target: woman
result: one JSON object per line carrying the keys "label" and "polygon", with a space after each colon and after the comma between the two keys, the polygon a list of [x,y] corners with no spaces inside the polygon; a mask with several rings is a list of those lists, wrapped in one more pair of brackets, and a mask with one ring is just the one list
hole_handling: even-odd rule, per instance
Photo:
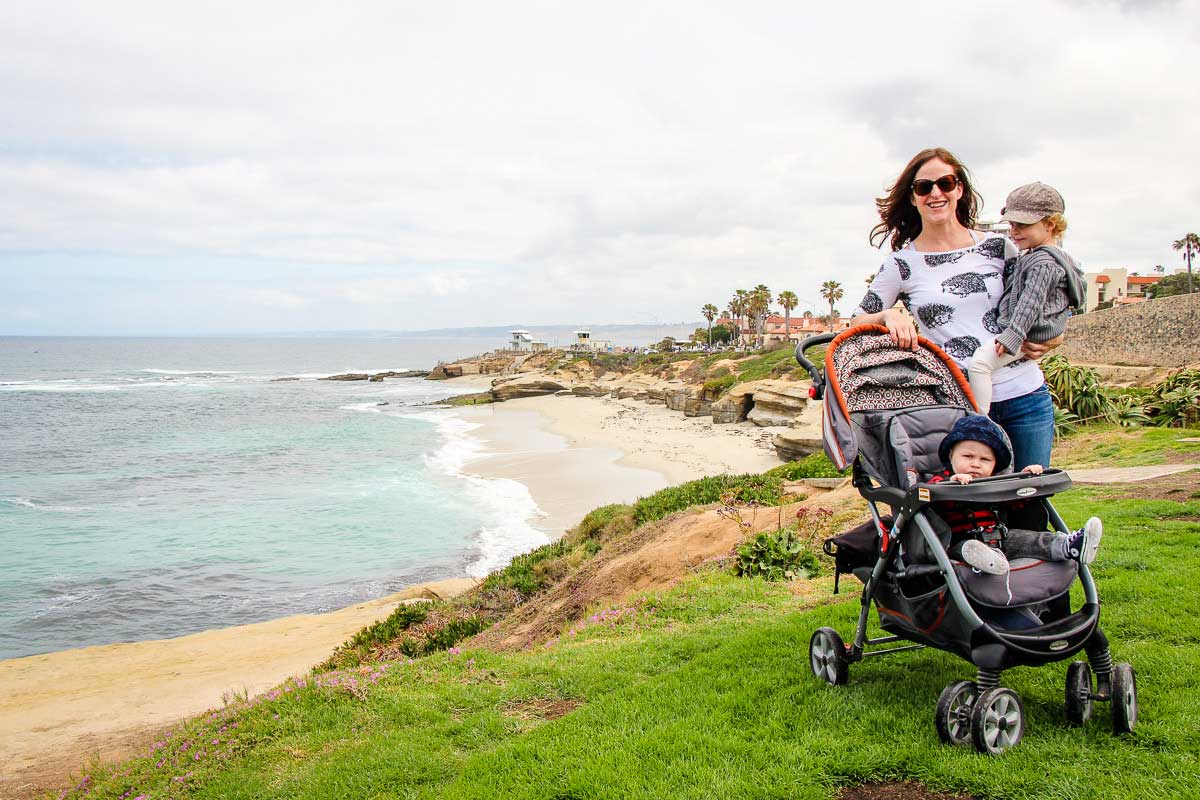
{"label": "woman", "polygon": [[[1005,263],[1017,255],[1015,245],[1000,233],[985,234],[972,230],[982,198],[972,189],[968,172],[953,154],[942,148],[930,148],[915,155],[884,198],[876,199],[881,221],[871,232],[871,243],[877,246],[890,235],[891,254],[884,262],[855,313],[851,325],[884,324],[898,347],[917,348],[916,319],[924,336],[941,347],[964,368],[979,343],[998,334],[996,306],[1002,294]],[[998,371],[994,377],[994,395],[990,409],[982,409],[1008,433],[1013,445],[1015,471],[1036,463],[1048,468],[1053,437],[1053,404],[1036,359],[1061,343],[1061,339],[1044,343],[1025,342],[1021,350],[1025,357]],[[892,307],[901,300],[913,316]]]}

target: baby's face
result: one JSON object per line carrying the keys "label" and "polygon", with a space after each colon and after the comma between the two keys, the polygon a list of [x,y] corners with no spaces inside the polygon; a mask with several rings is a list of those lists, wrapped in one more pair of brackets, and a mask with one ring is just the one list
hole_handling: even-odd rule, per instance
{"label": "baby's face", "polygon": [[953,474],[967,474],[975,478],[987,477],[992,475],[996,464],[995,454],[989,446],[981,442],[970,440],[966,440],[955,444],[950,453],[950,463]]}

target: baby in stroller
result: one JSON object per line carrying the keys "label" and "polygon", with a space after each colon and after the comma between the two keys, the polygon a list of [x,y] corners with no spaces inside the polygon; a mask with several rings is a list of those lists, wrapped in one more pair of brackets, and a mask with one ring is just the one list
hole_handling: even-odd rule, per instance
{"label": "baby in stroller", "polygon": [[[981,572],[994,575],[1006,575],[1010,570],[1009,558],[1033,558],[1048,561],[1075,560],[1089,565],[1095,558],[1103,530],[1102,521],[1096,517],[1090,518],[1083,528],[1068,534],[1052,531],[1036,531],[1004,528],[992,508],[947,500],[933,503],[932,507],[950,528],[951,538],[948,554]],[[974,479],[988,477],[1007,468],[1013,457],[998,426],[986,416],[970,415],[957,420],[938,448],[945,469],[924,477],[926,483],[953,482],[967,485]],[[1022,471],[1036,475],[1043,471],[1040,464],[1031,464]]]}

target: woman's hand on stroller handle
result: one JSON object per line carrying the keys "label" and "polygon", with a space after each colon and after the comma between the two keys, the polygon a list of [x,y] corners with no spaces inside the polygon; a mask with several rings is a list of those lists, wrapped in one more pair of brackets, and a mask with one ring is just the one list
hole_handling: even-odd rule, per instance
{"label": "woman's hand on stroller handle", "polygon": [[852,327],[869,324],[875,324],[882,325],[887,328],[888,333],[894,344],[903,349],[918,350],[918,335],[913,319],[899,309],[893,308],[878,313],[857,315],[851,321]]}

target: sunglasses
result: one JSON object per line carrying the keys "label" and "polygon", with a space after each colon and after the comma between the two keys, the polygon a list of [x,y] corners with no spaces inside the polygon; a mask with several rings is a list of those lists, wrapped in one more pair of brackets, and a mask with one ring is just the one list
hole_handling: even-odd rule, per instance
{"label": "sunglasses", "polygon": [[912,191],[917,196],[923,197],[931,194],[932,190],[935,185],[943,194],[947,194],[951,192],[959,186],[960,182],[957,176],[950,174],[941,177],[935,180],[922,179],[914,181],[912,185]]}

